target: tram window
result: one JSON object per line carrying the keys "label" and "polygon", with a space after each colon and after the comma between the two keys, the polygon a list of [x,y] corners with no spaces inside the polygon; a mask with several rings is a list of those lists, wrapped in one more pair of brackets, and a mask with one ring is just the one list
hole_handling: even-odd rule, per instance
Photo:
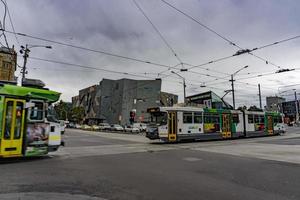
{"label": "tram window", "polygon": [[14,139],[20,139],[21,135],[22,124],[23,110],[23,103],[21,102],[17,102],[16,109],[16,120],[14,134]]}
{"label": "tram window", "polygon": [[35,107],[31,108],[30,111],[30,120],[43,120],[44,118],[44,103],[42,102],[33,102],[35,103]]}
{"label": "tram window", "polygon": [[239,123],[239,118],[238,114],[233,114],[232,119],[234,124],[235,123]]}
{"label": "tram window", "polygon": [[254,115],[254,123],[259,123],[259,116],[258,115]]}
{"label": "tram window", "polygon": [[194,115],[194,123],[200,123],[201,125],[202,121],[202,114],[200,111],[199,113],[195,112]]}
{"label": "tram window", "polygon": [[264,122],[264,116],[259,116],[259,123],[263,124]]}
{"label": "tram window", "polygon": [[273,121],[276,125],[278,123],[278,119],[279,118],[275,117],[274,116]]}
{"label": "tram window", "polygon": [[11,135],[11,130],[13,114],[13,101],[9,101],[7,102],[6,111],[5,120],[4,135],[4,139],[10,139]]}
{"label": "tram window", "polygon": [[248,123],[250,124],[254,123],[254,119],[253,118],[254,116],[250,114],[248,116]]}
{"label": "tram window", "polygon": [[204,123],[214,123],[218,124],[220,121],[219,115],[213,114],[208,114],[204,116]]}
{"label": "tram window", "polygon": [[278,118],[278,123],[283,123],[283,120],[281,116],[279,117]]}
{"label": "tram window", "polygon": [[192,113],[190,112],[183,112],[183,123],[193,123],[192,118]]}

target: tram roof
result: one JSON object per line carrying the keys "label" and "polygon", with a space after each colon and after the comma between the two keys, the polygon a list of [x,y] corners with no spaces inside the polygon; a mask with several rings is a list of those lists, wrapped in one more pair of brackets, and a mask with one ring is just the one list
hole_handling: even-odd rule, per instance
{"label": "tram roof", "polygon": [[54,102],[58,100],[60,96],[61,93],[49,90],[43,89],[34,88],[18,86],[14,85],[6,84],[2,84],[4,85],[0,85],[0,95],[16,96],[16,97],[36,99],[41,99],[45,100],[49,102]]}

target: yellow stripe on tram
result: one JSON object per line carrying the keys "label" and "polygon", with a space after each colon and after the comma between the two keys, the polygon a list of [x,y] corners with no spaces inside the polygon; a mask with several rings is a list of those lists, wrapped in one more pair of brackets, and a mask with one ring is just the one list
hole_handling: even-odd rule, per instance
{"label": "yellow stripe on tram", "polygon": [[61,140],[61,136],[59,135],[51,135],[50,137],[49,135],[49,140],[56,141],[57,140]]}

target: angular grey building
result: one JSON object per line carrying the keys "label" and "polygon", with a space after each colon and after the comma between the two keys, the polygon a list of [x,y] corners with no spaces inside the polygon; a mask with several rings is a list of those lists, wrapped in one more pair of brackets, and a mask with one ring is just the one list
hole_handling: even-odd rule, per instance
{"label": "angular grey building", "polygon": [[280,97],[276,96],[268,96],[270,97],[266,97],[266,110],[269,111],[279,112],[283,112],[282,104],[285,102],[285,98]]}
{"label": "angular grey building", "polygon": [[178,96],[173,94],[161,92],[161,79],[149,80],[144,80],[122,79],[117,80],[103,79],[98,86],[96,85],[80,90],[78,96],[72,98],[73,106],[82,106],[85,110],[85,123],[92,124],[96,124],[100,122],[107,122],[111,124],[123,124],[121,125],[129,124],[130,112],[135,112],[134,122],[148,122],[150,118],[149,114],[146,112],[148,107],[167,106],[171,106],[177,103],[178,99]]}

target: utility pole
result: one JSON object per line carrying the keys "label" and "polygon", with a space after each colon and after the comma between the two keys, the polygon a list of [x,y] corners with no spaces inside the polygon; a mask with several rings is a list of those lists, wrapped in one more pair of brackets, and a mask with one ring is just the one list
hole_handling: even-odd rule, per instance
{"label": "utility pole", "polygon": [[183,79],[184,95],[184,104],[186,104],[186,86],[185,79]]}
{"label": "utility pole", "polygon": [[296,114],[295,119],[296,117],[295,122],[298,123],[299,116],[299,112],[298,109],[299,111],[298,105],[297,94],[296,90],[294,90],[295,100],[295,102]]}
{"label": "utility pole", "polygon": [[231,80],[229,80],[231,83],[232,89],[231,89],[233,101],[233,109],[235,109],[235,100],[234,85],[234,81],[236,81],[232,78],[234,78],[234,74],[235,75],[241,71],[242,70],[248,68],[248,65],[247,65],[243,67],[238,70],[232,74],[231,75]]}
{"label": "utility pole", "polygon": [[[184,96],[184,105],[186,102],[186,87],[185,78],[174,71],[171,71],[171,73],[175,74],[181,78],[182,80],[183,78],[183,82]],[[180,70],[183,71],[187,71],[185,70]]]}
{"label": "utility pole", "polygon": [[258,85],[259,95],[259,99],[260,109],[262,109],[262,105],[261,96],[261,88],[259,83]]}
{"label": "utility pole", "polygon": [[233,78],[233,74],[232,73],[231,78],[230,82],[231,80],[232,91],[233,105],[233,109],[235,109],[235,100],[234,87],[234,82],[235,80]]}
{"label": "utility pole", "polygon": [[21,73],[22,73],[22,77],[21,84],[22,86],[25,80],[25,76],[27,73],[26,69],[27,59],[29,56],[30,48],[41,47],[50,49],[52,48],[51,46],[37,45],[30,45],[26,44],[26,46],[21,46],[21,48],[20,53],[23,54],[24,61]]}
{"label": "utility pole", "polygon": [[22,73],[22,76],[21,85],[23,85],[23,83],[25,80],[25,76],[27,72],[26,69],[27,59],[29,55],[30,49],[29,51],[27,43],[25,48],[21,48],[25,50],[21,50],[22,51],[21,53],[24,51],[24,56],[23,54],[24,61],[21,73]]}

